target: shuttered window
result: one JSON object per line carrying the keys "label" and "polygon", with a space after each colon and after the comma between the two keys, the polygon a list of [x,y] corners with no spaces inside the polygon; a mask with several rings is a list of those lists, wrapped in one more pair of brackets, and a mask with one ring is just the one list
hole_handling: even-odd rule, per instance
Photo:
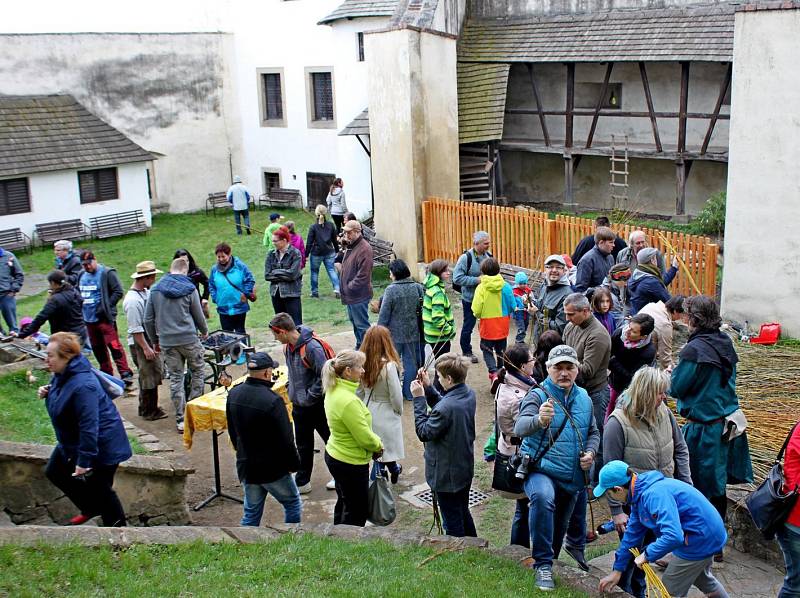
{"label": "shuttered window", "polygon": [[266,73],[262,75],[262,83],[264,88],[265,110],[264,120],[283,120],[283,110],[281,84],[281,75],[278,73]]}
{"label": "shuttered window", "polygon": [[0,215],[4,215],[24,213],[31,211],[29,189],[27,178],[0,180]]}
{"label": "shuttered window", "polygon": [[78,176],[80,197],[80,204],[118,199],[117,168],[106,168],[95,170],[78,172]]}
{"label": "shuttered window", "polygon": [[313,112],[315,121],[332,121],[334,118],[332,80],[332,74],[329,72],[312,72],[311,79],[313,98]]}

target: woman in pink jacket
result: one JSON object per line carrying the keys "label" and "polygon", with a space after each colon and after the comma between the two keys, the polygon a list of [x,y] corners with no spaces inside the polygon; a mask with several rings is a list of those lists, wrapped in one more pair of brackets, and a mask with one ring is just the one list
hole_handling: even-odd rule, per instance
{"label": "woman in pink jacket", "polygon": [[305,268],[306,258],[306,248],[302,236],[296,233],[295,228],[295,223],[292,221],[286,221],[284,226],[288,229],[290,236],[290,244],[296,248],[301,253],[301,269]]}

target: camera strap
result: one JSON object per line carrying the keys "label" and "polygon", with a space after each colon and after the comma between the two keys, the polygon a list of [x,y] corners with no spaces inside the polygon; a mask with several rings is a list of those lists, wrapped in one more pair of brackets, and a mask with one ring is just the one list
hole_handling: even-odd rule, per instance
{"label": "camera strap", "polygon": [[541,453],[536,455],[535,459],[533,459],[532,465],[537,465],[543,458],[553,446],[560,436],[564,429],[566,425],[568,419],[565,414],[565,416],[562,420],[561,424],[555,435],[551,435],[548,445],[544,449]]}

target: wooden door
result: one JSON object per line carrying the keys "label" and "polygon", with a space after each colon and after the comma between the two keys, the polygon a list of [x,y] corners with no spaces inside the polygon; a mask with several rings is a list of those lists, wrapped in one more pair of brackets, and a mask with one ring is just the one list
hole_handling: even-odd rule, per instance
{"label": "wooden door", "polygon": [[319,203],[325,205],[329,189],[335,178],[335,174],[323,173],[307,172],[307,209],[313,211]]}

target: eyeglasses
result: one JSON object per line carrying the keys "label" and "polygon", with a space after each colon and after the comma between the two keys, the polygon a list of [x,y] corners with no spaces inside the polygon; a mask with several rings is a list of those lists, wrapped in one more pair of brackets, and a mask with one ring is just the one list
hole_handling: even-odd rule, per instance
{"label": "eyeglasses", "polygon": [[554,270],[560,270],[564,269],[564,266],[560,265],[547,265],[546,264],[545,269]]}

